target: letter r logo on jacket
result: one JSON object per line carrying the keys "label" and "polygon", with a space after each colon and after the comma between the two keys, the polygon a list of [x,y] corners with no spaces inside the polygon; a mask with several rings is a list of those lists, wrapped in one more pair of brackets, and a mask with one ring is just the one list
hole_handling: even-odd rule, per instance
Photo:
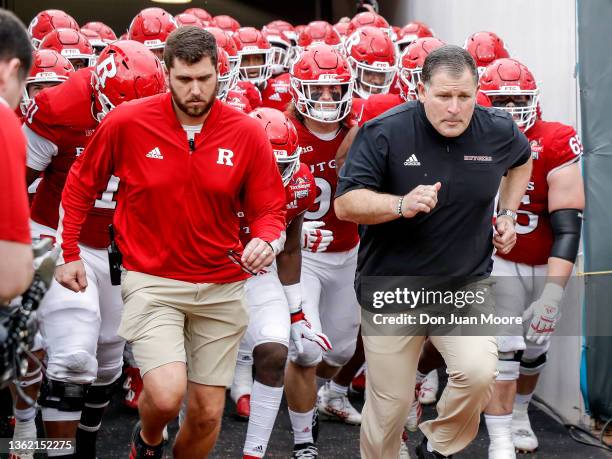
{"label": "letter r logo on jacket", "polygon": [[232,158],[234,154],[231,150],[228,149],[218,148],[218,157],[217,164],[219,164],[229,166],[233,166]]}

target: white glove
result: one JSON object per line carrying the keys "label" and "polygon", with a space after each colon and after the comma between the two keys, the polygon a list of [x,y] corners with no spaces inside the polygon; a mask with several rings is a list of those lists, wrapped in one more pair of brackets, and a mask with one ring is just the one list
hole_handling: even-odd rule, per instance
{"label": "white glove", "polygon": [[548,341],[555,330],[555,326],[560,316],[559,306],[564,290],[560,285],[552,283],[547,283],[540,298],[532,303],[528,309],[523,313],[523,323],[531,318],[531,322],[528,328],[526,339],[539,345]]}
{"label": "white glove", "polygon": [[291,340],[295,346],[299,354],[304,352],[302,341],[302,339],[306,339],[315,343],[320,346],[322,350],[326,352],[332,349],[331,343],[326,335],[322,333],[317,333],[312,330],[311,325],[300,308],[298,311],[291,313],[291,328],[290,332]]}
{"label": "white glove", "polygon": [[304,221],[302,225],[302,248],[312,252],[321,252],[325,251],[333,240],[333,232],[325,229],[318,229],[325,225],[325,223],[321,221]]}

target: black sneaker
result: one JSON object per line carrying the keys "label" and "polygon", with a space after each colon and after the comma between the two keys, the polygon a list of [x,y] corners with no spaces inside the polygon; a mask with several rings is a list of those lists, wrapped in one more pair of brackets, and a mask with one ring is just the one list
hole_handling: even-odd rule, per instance
{"label": "black sneaker", "polygon": [[314,459],[318,458],[318,451],[316,446],[312,443],[304,443],[300,444],[294,445],[292,459]]}
{"label": "black sneaker", "polygon": [[164,451],[164,442],[156,446],[152,446],[145,444],[140,435],[141,429],[140,421],[138,421],[134,427],[132,432],[130,450],[129,459],[162,459]]}
{"label": "black sneaker", "polygon": [[452,455],[450,456],[445,456],[437,452],[429,452],[427,449],[427,441],[428,443],[427,437],[423,437],[423,439],[419,445],[417,445],[416,450],[417,459],[441,459],[445,458],[452,459]]}

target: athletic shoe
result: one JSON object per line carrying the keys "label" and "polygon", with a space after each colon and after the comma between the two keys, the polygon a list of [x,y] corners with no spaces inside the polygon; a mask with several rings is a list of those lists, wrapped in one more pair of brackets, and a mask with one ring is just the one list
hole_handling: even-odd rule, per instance
{"label": "athletic shoe", "polygon": [[512,421],[512,441],[516,449],[520,452],[529,453],[535,451],[538,447],[538,440],[530,424],[527,409],[529,404],[524,404],[524,406],[515,404],[514,407]]}
{"label": "athletic shoe", "polygon": [[160,445],[154,446],[146,445],[140,436],[140,420],[135,425],[132,432],[129,459],[162,459],[164,454],[164,441]]}
{"label": "athletic shoe", "polygon": [[514,445],[510,436],[506,438],[498,438],[490,440],[488,451],[488,459],[516,459],[516,454]]}
{"label": "athletic shoe", "polygon": [[422,381],[421,388],[418,395],[419,402],[424,405],[434,404],[437,400],[437,394],[439,386],[439,383],[437,370],[434,370],[427,374],[424,380]]}
{"label": "athletic shoe", "polygon": [[411,458],[407,444],[403,441],[402,441],[400,445],[399,456],[398,454],[398,459],[411,459]]}
{"label": "athletic shoe", "polygon": [[328,382],[318,390],[317,405],[320,412],[327,417],[332,419],[339,420],[345,423],[353,425],[361,425],[361,413],[354,408],[346,395],[331,389]]}
{"label": "athletic shoe", "polygon": [[294,445],[292,456],[292,459],[318,459],[318,451],[316,446],[312,443],[304,443],[300,444]]}
{"label": "athletic shoe", "polygon": [[450,459],[454,456],[445,456],[435,451],[431,452],[427,451],[427,440],[425,436],[422,441],[416,448],[417,459]]}

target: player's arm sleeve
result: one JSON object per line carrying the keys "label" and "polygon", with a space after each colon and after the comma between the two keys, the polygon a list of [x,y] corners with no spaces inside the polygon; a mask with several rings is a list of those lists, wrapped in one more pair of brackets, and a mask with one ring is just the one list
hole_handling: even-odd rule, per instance
{"label": "player's arm sleeve", "polygon": [[249,216],[249,223],[252,237],[257,237],[271,244],[277,254],[283,247],[285,236],[285,222],[286,204],[285,191],[271,146],[263,130],[257,130],[253,135],[251,154],[249,168],[247,172],[242,192],[245,214]]}
{"label": "player's arm sleeve", "polygon": [[560,124],[554,132],[550,144],[552,152],[546,156],[548,173],[547,178],[555,172],[569,165],[580,161],[582,155],[583,149],[580,139],[575,130],[570,126]]}
{"label": "player's arm sleeve", "polygon": [[26,139],[27,145],[26,153],[27,157],[26,164],[28,168],[38,171],[44,171],[51,162],[53,158],[58,152],[58,146],[50,140],[38,134],[25,123],[22,128]]}
{"label": "player's arm sleeve", "polygon": [[524,133],[521,132],[516,123],[512,122],[512,137],[510,145],[509,163],[510,163],[509,169],[515,168],[524,164],[528,161],[531,156],[531,148],[528,140]]}
{"label": "player's arm sleeve", "polygon": [[369,189],[375,191],[380,191],[383,184],[387,166],[387,161],[389,148],[387,140],[380,130],[377,124],[366,123],[358,132],[350,148],[347,159],[339,174],[339,179],[336,191],[336,197],[340,196],[350,191],[358,189]]}
{"label": "player's arm sleeve", "polygon": [[82,225],[94,202],[97,192],[104,188],[110,178],[115,164],[114,151],[114,145],[118,144],[114,131],[114,126],[110,119],[105,119],[105,122],[100,125],[82,154],[77,159],[70,170],[63,190],[60,208],[60,219],[58,229],[58,241],[61,245],[63,258],[60,262],[67,263],[79,259],[79,253],[78,242]]}

